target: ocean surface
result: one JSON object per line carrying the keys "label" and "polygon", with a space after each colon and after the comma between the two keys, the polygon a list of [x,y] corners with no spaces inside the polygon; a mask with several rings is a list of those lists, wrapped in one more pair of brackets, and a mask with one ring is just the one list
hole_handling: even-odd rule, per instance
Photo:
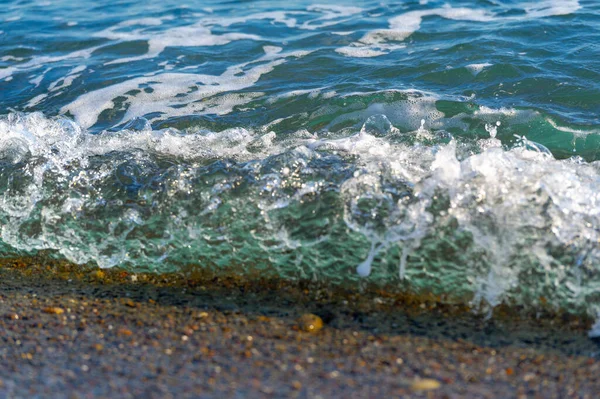
{"label": "ocean surface", "polygon": [[353,285],[365,280],[415,292],[431,292],[488,309],[503,302],[532,309],[549,307],[596,316],[600,310],[600,5],[594,1],[518,1],[504,0],[311,3],[304,1],[46,1],[4,0],[0,12],[0,257],[25,256],[43,252],[75,263],[161,272],[175,271],[184,266],[231,269],[241,274],[265,270],[287,279],[311,279]]}

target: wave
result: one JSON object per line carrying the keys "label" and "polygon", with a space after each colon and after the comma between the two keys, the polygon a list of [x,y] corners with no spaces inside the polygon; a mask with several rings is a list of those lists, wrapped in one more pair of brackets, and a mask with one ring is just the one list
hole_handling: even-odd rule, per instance
{"label": "wave", "polygon": [[[237,273],[271,272],[285,279],[315,279],[333,284],[359,285],[366,281],[403,291],[432,293],[486,310],[505,303],[535,310],[547,307],[595,316],[599,313],[598,186],[600,150],[593,54],[595,8],[575,1],[548,0],[446,5],[439,1],[398,4],[365,3],[358,7],[297,3],[280,10],[263,3],[250,8],[225,5],[192,9],[170,1],[151,11],[132,3],[116,13],[104,6],[65,14],[61,6],[42,10],[25,4],[10,6],[4,54],[0,57],[0,84],[5,92],[0,121],[0,257],[31,255],[41,252],[76,263],[161,272],[179,271],[190,267],[233,270]],[[31,39],[29,25],[42,23],[40,33]],[[27,37],[40,46],[23,46]]]}
{"label": "wave", "polygon": [[[600,239],[600,163],[576,156],[558,160],[547,147],[522,136],[510,141],[506,133],[523,123],[555,129],[536,111],[480,108],[467,112],[468,106],[459,102],[451,106],[465,112],[440,112],[444,102],[420,92],[399,92],[391,103],[373,101],[383,94],[356,94],[331,100],[326,126],[318,130],[291,129],[290,120],[273,121],[262,128],[231,128],[220,131],[195,128],[153,130],[149,122],[138,117],[119,130],[91,134],[70,119],[12,113],[0,119],[0,252],[4,257],[46,251],[75,263],[95,263],[104,269],[118,265],[136,270],[174,271],[185,265],[218,269],[233,266],[240,274],[263,269],[288,279],[317,279],[337,284],[352,284],[363,279],[417,292],[431,292],[489,308],[505,302],[531,308],[546,306],[595,315],[600,311],[600,251],[597,244]],[[347,104],[344,114],[335,112],[335,100]],[[348,103],[363,105],[349,112]]]}

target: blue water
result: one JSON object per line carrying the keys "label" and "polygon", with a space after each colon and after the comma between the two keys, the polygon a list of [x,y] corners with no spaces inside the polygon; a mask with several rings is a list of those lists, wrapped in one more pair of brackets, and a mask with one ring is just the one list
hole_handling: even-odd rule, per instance
{"label": "blue water", "polygon": [[322,5],[305,2],[220,1],[162,2],[116,1],[82,2],[60,1],[4,1],[0,16],[0,255],[25,256],[41,251],[74,262],[165,272],[189,265],[247,273],[263,270],[290,279],[305,278],[352,285],[364,279],[417,292],[432,292],[485,307],[507,302],[536,308],[542,304],[595,315],[600,309],[600,119],[600,6],[590,1],[407,1],[400,4],[364,1]]}

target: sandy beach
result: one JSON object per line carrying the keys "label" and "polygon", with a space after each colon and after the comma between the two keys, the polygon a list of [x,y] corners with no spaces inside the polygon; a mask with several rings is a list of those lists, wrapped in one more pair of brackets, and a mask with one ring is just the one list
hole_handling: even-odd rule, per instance
{"label": "sandy beach", "polygon": [[242,280],[233,277],[133,274],[117,270],[108,271],[32,260],[5,262],[0,269],[0,396],[9,398],[168,397],[431,397],[436,398],[485,397],[590,397],[599,391],[597,345],[586,336],[587,324],[574,317],[517,318],[499,313],[489,320],[461,308],[415,301],[375,291],[357,292],[321,288],[272,280]]}

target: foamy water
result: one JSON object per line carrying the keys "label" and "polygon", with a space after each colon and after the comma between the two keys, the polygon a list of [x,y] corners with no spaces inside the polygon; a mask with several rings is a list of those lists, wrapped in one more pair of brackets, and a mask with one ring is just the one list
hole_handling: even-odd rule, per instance
{"label": "foamy water", "polygon": [[188,264],[212,268],[233,267],[240,272],[264,269],[290,279],[305,278],[353,285],[364,279],[418,292],[434,292],[484,310],[502,303],[518,304],[530,309],[545,306],[594,315],[600,311],[599,193],[598,86],[594,48],[598,8],[571,1],[481,3],[465,2],[449,5],[434,1],[398,5],[371,3],[332,5],[300,3],[287,7],[258,3],[242,6],[214,2],[184,6],[167,2],[149,7],[106,5],[91,10],[62,1],[46,5],[9,2],[1,16],[0,75],[1,104],[0,135],[0,253],[4,256],[32,254],[42,250],[76,263],[167,272]]}

